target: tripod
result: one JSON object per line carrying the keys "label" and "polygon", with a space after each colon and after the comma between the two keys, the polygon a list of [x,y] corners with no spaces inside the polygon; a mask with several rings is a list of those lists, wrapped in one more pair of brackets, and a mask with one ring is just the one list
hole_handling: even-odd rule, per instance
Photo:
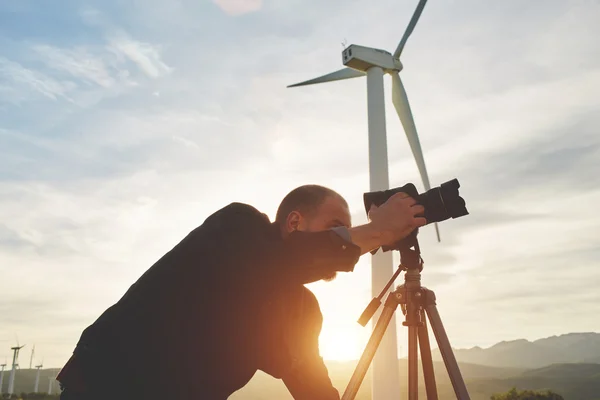
{"label": "tripod", "polygon": [[358,320],[361,325],[365,326],[381,303],[381,298],[387,291],[400,272],[405,271],[404,282],[388,295],[382,312],[341,400],[350,400],[354,399],[387,328],[399,304],[405,317],[403,325],[408,327],[408,400],[418,400],[418,350],[420,349],[426,392],[428,400],[437,400],[438,396],[427,327],[427,316],[430,322],[455,393],[458,400],[469,400],[470,398],[436,306],[435,292],[421,286],[421,274],[423,263],[415,233],[399,245],[401,260],[398,269],[378,297],[374,298]]}

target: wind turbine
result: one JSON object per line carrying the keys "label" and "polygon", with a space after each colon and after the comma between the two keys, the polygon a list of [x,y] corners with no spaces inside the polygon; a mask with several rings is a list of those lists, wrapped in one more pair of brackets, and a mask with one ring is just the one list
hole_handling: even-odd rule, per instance
{"label": "wind turbine", "polygon": [[[384,87],[383,75],[388,73],[392,78],[392,101],[405,132],[423,182],[426,191],[431,189],[422,151],[406,92],[398,73],[404,68],[399,58],[422,12],[427,0],[420,0],[405,32],[393,54],[384,50],[355,45],[350,45],[342,51],[342,60],[345,68],[310,80],[288,86],[295,87],[356,78],[366,76],[367,90],[370,187],[371,192],[389,189],[389,180],[386,129]],[[400,398],[399,371],[397,349],[397,337],[395,319],[392,319],[382,340],[378,351],[373,360],[372,369],[372,399],[385,399]],[[372,293],[375,298],[393,272],[393,261],[392,252],[379,252],[372,256]],[[436,222],[435,227],[438,240],[440,240],[439,229]]]}
{"label": "wind turbine", "polygon": [[16,347],[12,347],[11,350],[13,350],[13,357],[12,368],[9,380],[8,393],[10,395],[12,395],[14,391],[14,382],[16,373],[16,369],[18,366],[18,361],[19,351],[26,345],[19,346],[18,343]]}
{"label": "wind turbine", "polygon": [[40,370],[43,366],[43,360],[42,363],[34,367],[37,369],[37,370],[35,382],[34,389],[34,393],[38,393],[39,384],[40,374]]}
{"label": "wind turbine", "polygon": [[7,364],[6,365],[6,360],[4,364],[0,364],[1,369],[0,372],[0,395],[2,394],[3,380],[4,374],[4,370]]}

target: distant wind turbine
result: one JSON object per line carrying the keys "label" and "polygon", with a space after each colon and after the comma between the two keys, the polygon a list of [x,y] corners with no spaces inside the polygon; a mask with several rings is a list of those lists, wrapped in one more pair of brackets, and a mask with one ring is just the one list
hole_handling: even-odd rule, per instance
{"label": "distant wind turbine", "polygon": [[52,395],[53,383],[54,382],[56,378],[52,377],[50,377],[48,378],[49,382],[48,391],[48,395]]}
{"label": "distant wind turbine", "polygon": [[26,345],[19,346],[18,342],[16,347],[12,347],[11,350],[13,350],[13,357],[12,368],[9,380],[8,393],[10,395],[12,395],[14,391],[14,384],[16,372],[16,370],[18,367],[18,361],[19,351]]}
{"label": "distant wind turbine", "polygon": [[[384,50],[355,45],[351,45],[342,51],[342,60],[346,68],[309,80],[288,86],[295,87],[356,78],[366,76],[367,90],[370,190],[377,191],[389,189],[388,157],[387,148],[384,89],[383,75],[387,73],[392,76],[392,101],[405,132],[423,182],[426,191],[431,188],[419,139],[405,89],[398,73],[404,68],[399,58],[422,12],[427,0],[420,0],[405,32],[393,54]],[[397,348],[397,337],[395,319],[392,318],[387,331],[373,360],[372,369],[372,396],[373,400],[400,398],[399,370]],[[393,263],[392,252],[379,252],[372,256],[372,293],[375,298],[393,272]],[[436,222],[435,227],[438,240],[440,240],[439,229]]]}
{"label": "distant wind turbine", "polygon": [[7,364],[6,365],[6,360],[4,364],[0,364],[1,369],[0,372],[0,396],[2,392],[3,383],[4,371]]}
{"label": "distant wind turbine", "polygon": [[42,363],[36,366],[35,368],[37,369],[35,382],[34,389],[34,393],[38,393],[39,385],[40,374],[40,370],[43,366],[43,360]]}

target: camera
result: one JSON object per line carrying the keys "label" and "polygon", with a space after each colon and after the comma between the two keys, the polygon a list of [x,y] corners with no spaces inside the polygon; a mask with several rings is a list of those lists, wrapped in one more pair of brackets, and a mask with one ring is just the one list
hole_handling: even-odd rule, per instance
{"label": "camera", "polygon": [[464,199],[459,196],[459,190],[460,185],[457,179],[453,179],[427,191],[425,193],[419,194],[414,184],[410,183],[400,187],[383,191],[369,192],[363,195],[366,212],[368,212],[372,205],[379,206],[384,203],[393,195],[400,192],[405,193],[416,200],[418,204],[422,205],[425,209],[423,217],[427,220],[427,224],[444,221],[450,218],[454,219],[469,214]]}

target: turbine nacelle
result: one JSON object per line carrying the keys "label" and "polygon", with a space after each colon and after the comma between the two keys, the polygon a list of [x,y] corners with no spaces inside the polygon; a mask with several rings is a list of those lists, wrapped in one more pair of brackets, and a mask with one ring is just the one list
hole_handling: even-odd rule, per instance
{"label": "turbine nacelle", "polygon": [[390,52],[384,50],[357,45],[354,44],[347,47],[342,53],[342,61],[345,66],[364,73],[372,67],[381,67],[386,73],[397,72],[401,71],[403,67],[400,61],[394,58]]}

